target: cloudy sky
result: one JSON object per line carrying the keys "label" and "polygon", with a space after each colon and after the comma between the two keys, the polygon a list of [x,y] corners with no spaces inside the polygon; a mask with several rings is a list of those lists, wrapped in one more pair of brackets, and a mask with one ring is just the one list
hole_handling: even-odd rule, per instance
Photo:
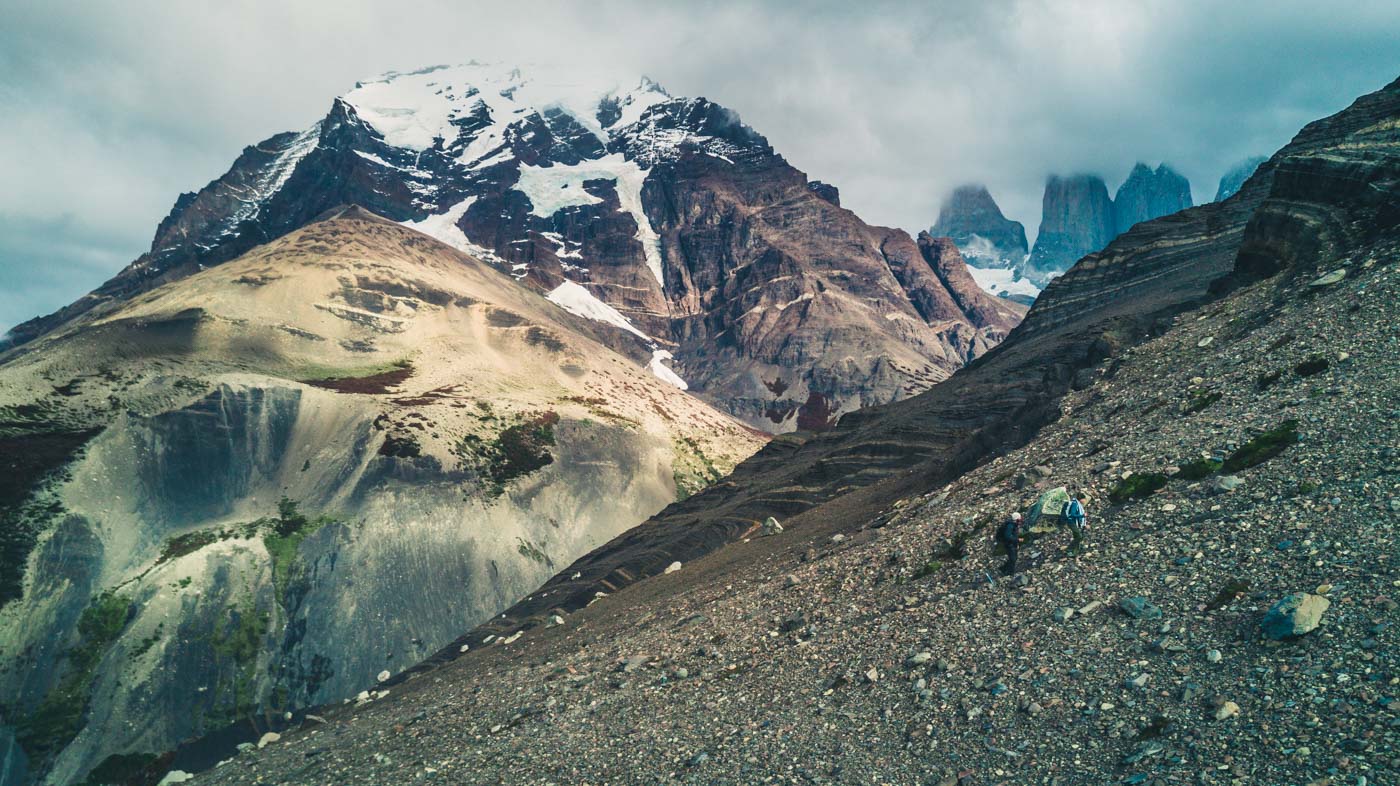
{"label": "cloudy sky", "polygon": [[803,171],[841,187],[844,203],[870,222],[917,230],[931,224],[941,198],[960,181],[985,181],[1008,214],[1036,230],[1042,181],[1049,172],[1096,171],[1114,188],[1135,160],[1168,161],[1191,179],[1197,201],[1209,200],[1224,169],[1250,154],[1273,152],[1303,125],[1400,76],[1400,3],[1014,0],[978,2],[569,2],[404,0],[376,3],[336,0],[202,2],[7,0],[0,39],[0,329],[72,301],[142,253],[179,192],[196,189],[223,172],[241,148],[283,130],[306,128],[357,80],[387,71],[463,61],[584,62],[651,76],[677,95],[702,95],[736,110]]}

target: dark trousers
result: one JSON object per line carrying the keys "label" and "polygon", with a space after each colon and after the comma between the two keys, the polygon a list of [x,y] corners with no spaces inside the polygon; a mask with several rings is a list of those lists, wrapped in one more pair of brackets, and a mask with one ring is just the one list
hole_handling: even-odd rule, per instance
{"label": "dark trousers", "polygon": [[1082,550],[1083,538],[1082,520],[1066,520],[1061,525],[1070,530],[1072,540],[1069,551],[1073,554],[1078,554]]}
{"label": "dark trousers", "polygon": [[1018,543],[1014,540],[1010,541],[1002,541],[1003,545],[1007,553],[1007,560],[1002,569],[1007,575],[1014,575],[1016,571],[1016,567],[1018,551]]}

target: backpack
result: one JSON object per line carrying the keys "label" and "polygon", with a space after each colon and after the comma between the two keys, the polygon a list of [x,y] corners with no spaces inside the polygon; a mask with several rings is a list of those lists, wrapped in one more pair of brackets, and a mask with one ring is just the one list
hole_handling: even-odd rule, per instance
{"label": "backpack", "polygon": [[1082,505],[1077,499],[1071,499],[1062,509],[1061,518],[1064,523],[1070,523],[1084,520],[1084,515]]}
{"label": "backpack", "polygon": [[1001,543],[1010,543],[1017,540],[1016,532],[1018,523],[1015,520],[1007,518],[1000,526],[996,532],[996,540]]}

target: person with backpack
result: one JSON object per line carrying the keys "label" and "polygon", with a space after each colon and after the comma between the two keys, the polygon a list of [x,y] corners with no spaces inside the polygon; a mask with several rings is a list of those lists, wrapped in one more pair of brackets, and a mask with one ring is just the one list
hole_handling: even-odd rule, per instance
{"label": "person with backpack", "polygon": [[997,528],[995,540],[1005,547],[1007,555],[1007,561],[1002,567],[1002,572],[1009,576],[1015,574],[1019,541],[1019,530],[1022,520],[1022,515],[1018,512],[1014,512]]}
{"label": "person with backpack", "polygon": [[1062,510],[1061,519],[1063,525],[1069,528],[1072,538],[1070,553],[1076,555],[1082,550],[1083,538],[1083,531],[1086,527],[1087,518],[1084,504],[1087,500],[1087,495],[1082,492],[1076,492]]}

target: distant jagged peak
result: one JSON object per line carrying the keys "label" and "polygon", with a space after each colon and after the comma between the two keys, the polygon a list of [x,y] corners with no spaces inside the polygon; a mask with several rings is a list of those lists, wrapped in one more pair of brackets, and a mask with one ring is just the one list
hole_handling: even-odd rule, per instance
{"label": "distant jagged peak", "polygon": [[1266,160],[1267,156],[1251,156],[1232,166],[1220,179],[1214,201],[1221,201],[1237,193],[1243,185]]}

